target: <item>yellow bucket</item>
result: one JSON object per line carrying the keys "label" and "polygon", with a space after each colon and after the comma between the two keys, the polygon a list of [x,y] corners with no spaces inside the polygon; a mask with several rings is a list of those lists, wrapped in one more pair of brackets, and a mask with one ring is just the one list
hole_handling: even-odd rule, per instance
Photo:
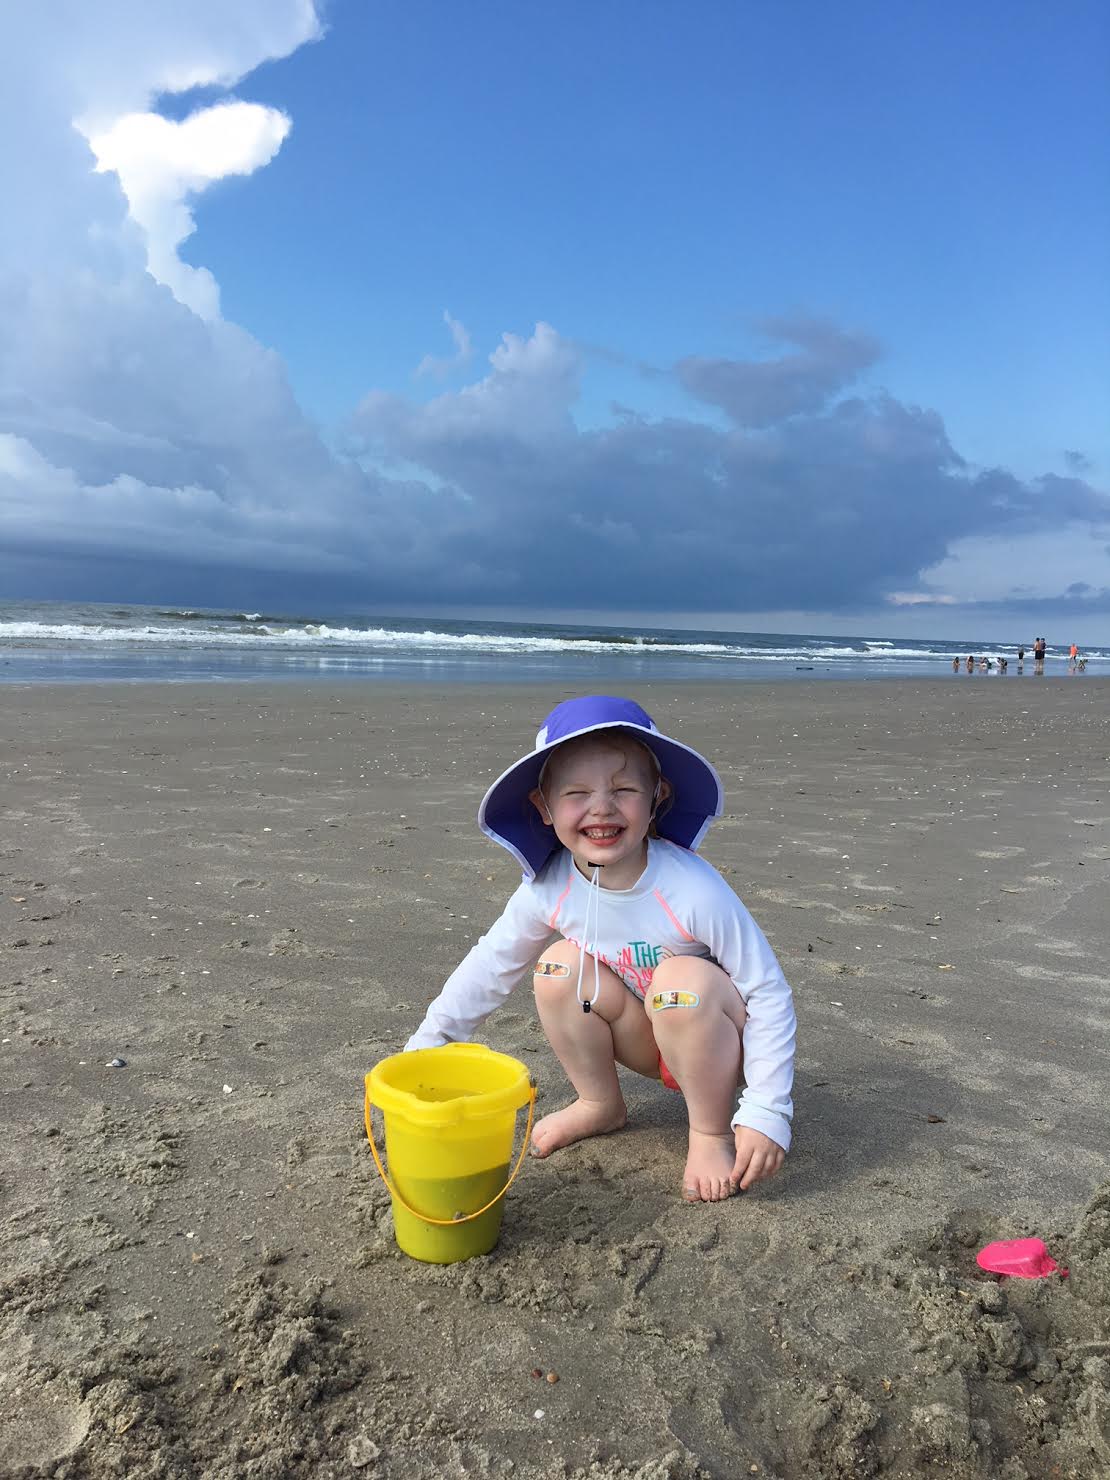
{"label": "yellow bucket", "polygon": [[[425,1262],[449,1263],[490,1252],[499,1237],[504,1195],[518,1173],[527,1147],[535,1105],[535,1085],[524,1063],[478,1044],[457,1043],[394,1055],[379,1062],[365,1078],[365,1124],[375,1163],[391,1195],[397,1245],[409,1256]],[[391,1176],[384,1171],[374,1136],[371,1112],[376,1105],[384,1114],[386,1154]],[[529,1106],[523,1142],[510,1173],[517,1110]]]}

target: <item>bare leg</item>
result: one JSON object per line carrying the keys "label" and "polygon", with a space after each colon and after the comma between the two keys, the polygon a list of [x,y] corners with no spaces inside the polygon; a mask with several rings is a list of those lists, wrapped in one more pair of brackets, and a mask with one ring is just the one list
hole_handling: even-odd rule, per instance
{"label": "bare leg", "polygon": [[[731,1126],[742,1062],[742,1035],[745,1018],[744,1005],[729,976],[715,963],[696,957],[672,957],[659,964],[644,1003],[658,1049],[686,1098],[689,1123],[688,1155],[683,1180],[683,1196],[691,1201],[715,1201],[729,1197],[733,1190],[730,1178],[736,1155],[735,1136]],[[656,994],[677,991],[698,997],[697,1005],[653,1007]]]}
{"label": "bare leg", "polygon": [[[539,966],[567,974],[545,975],[538,967],[533,986],[543,1030],[579,1097],[572,1104],[538,1121],[532,1132],[533,1154],[542,1157],[562,1146],[587,1137],[621,1129],[626,1121],[626,1109],[616,1070],[617,1061],[647,1076],[658,1078],[658,1049],[639,1001],[607,967],[599,967],[600,990],[598,1000],[587,1014],[576,996],[580,951],[571,942],[559,941],[545,951]],[[587,957],[583,979],[583,996],[592,995],[594,984],[594,959]]]}

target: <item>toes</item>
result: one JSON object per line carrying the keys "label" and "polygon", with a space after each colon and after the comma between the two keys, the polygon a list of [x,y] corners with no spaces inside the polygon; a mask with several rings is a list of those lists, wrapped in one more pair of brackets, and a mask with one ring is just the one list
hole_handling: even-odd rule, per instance
{"label": "toes", "polygon": [[[726,1200],[733,1195],[733,1189],[731,1182],[727,1179],[713,1177],[704,1179],[698,1200],[713,1202]],[[689,1195],[689,1187],[686,1194]]]}
{"label": "toes", "polygon": [[685,1182],[682,1191],[682,1197],[684,1201],[692,1203],[701,1202],[713,1202],[725,1200],[732,1195],[733,1189],[728,1179],[705,1177]]}

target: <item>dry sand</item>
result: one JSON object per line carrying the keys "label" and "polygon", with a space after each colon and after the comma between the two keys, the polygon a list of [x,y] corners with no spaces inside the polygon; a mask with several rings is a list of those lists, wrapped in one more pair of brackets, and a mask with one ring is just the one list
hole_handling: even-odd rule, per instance
{"label": "dry sand", "polygon": [[[518,871],[472,822],[484,784],[524,747],[561,690],[291,686],[5,688],[2,725],[4,816],[0,853],[0,1070],[5,1133],[0,1151],[0,1473],[5,1477],[488,1477],[907,1476],[1087,1477],[1110,1474],[1110,1217],[1107,999],[1110,992],[1110,684],[953,678],[946,682],[639,688],[663,727],[705,750],[721,767],[731,808],[704,845],[764,925],[794,986],[801,1026],[795,1149],[777,1181],[724,1205],[688,1207],[678,1197],[684,1143],[681,1101],[648,1081],[629,1082],[629,1130],[526,1165],[493,1255],[449,1267],[422,1266],[399,1255],[360,1125],[362,1074],[404,1041],[445,976],[515,886]],[[568,1093],[523,989],[487,1025],[486,1041],[533,1064],[547,1109]],[[1071,1277],[997,1282],[973,1265],[983,1241],[1038,1232]]]}

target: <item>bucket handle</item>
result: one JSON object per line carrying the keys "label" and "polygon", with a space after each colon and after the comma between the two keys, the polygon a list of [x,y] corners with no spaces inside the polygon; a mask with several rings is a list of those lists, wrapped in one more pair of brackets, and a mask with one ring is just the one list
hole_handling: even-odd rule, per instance
{"label": "bucket handle", "polygon": [[364,1104],[364,1117],[366,1130],[375,1165],[382,1181],[392,1197],[408,1212],[420,1221],[433,1226],[452,1227],[476,1219],[493,1207],[508,1191],[519,1173],[529,1142],[536,1101],[536,1081],[532,1078],[529,1085],[528,1114],[523,1139],[515,1164],[504,1186],[484,1207],[467,1215],[458,1215],[450,1219],[435,1219],[423,1214],[411,1207],[390,1182],[382,1163],[374,1136],[371,1112],[373,1107],[367,1087]]}

